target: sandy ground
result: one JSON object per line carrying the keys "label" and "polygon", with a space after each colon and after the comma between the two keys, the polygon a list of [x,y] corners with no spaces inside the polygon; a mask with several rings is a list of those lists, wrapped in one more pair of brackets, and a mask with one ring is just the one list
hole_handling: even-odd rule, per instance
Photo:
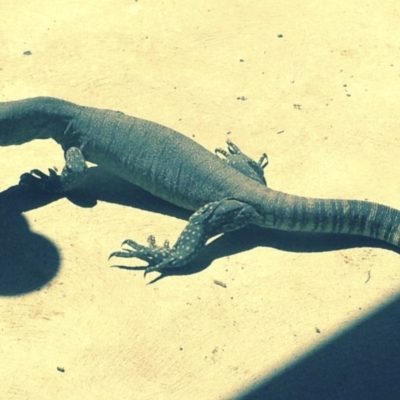
{"label": "sandy ground", "polygon": [[[49,139],[0,149],[0,239],[0,399],[350,399],[395,398],[399,385],[400,361],[399,316],[400,254],[369,240],[284,234],[248,228],[215,240],[191,267],[153,282],[156,273],[144,279],[142,272],[111,268],[107,258],[127,237],[145,243],[149,234],[173,242],[185,225],[188,214],[94,168],[85,186],[66,197],[57,200],[27,192],[17,186],[20,175],[33,168],[63,167],[63,155],[59,146]],[[63,98],[80,104],[115,109],[164,124],[186,134],[212,151],[230,138],[255,159],[266,150],[270,161],[266,174],[271,188],[304,196],[367,199],[400,208],[399,121],[400,65],[400,9],[391,2],[285,1],[179,1],[111,0],[2,2],[0,6],[0,102],[43,95]],[[215,279],[226,283],[226,289],[214,283]]]}

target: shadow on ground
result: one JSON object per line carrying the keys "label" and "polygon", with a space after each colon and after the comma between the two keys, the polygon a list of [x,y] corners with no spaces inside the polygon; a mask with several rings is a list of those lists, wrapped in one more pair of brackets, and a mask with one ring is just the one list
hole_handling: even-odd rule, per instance
{"label": "shadow on ground", "polygon": [[299,361],[278,372],[272,377],[268,377],[257,385],[231,398],[237,400],[262,400],[266,399],[281,400],[313,399],[328,400],[376,400],[380,399],[393,400],[400,398],[400,297],[397,298],[354,326],[343,332],[326,344],[306,355]]}
{"label": "shadow on ground", "polygon": [[[306,355],[299,361],[268,377],[257,385],[238,394],[234,399],[243,400],[272,399],[276,400],[313,399],[331,400],[336,399],[398,399],[400,391],[400,298],[397,299],[319,348]],[[60,264],[59,252],[51,241],[31,231],[22,213],[48,204],[59,198],[33,192],[24,187],[14,186],[0,194],[0,296],[18,295],[36,290],[50,281],[57,274]],[[214,260],[261,246],[296,252],[318,252],[357,247],[380,247],[399,252],[393,247],[375,240],[353,236],[298,234],[269,230],[251,226],[241,230],[221,236],[209,244],[192,265],[178,270],[166,271],[161,277],[168,275],[192,274],[207,268]],[[90,174],[92,179],[86,185],[70,194],[67,199],[82,207],[94,207],[99,200],[135,207],[184,219],[188,218],[190,213],[167,203],[111,175],[95,169]]]}
{"label": "shadow on ground", "polygon": [[52,242],[44,237],[35,233],[30,230],[26,220],[22,215],[18,214],[4,214],[0,215],[1,220],[0,229],[0,296],[11,296],[23,294],[37,290],[46,284],[54,278],[58,272],[60,265],[60,256],[58,250]]}
{"label": "shadow on ground", "polygon": [[[26,221],[22,214],[28,211],[48,204],[61,198],[61,196],[53,196],[36,191],[24,186],[13,186],[0,194],[0,215],[1,219],[0,234],[0,295],[12,295],[25,293],[37,289],[45,284],[57,274],[60,264],[58,249],[51,241],[30,231]],[[295,252],[317,252],[359,247],[379,247],[398,252],[395,247],[373,239],[344,235],[317,235],[301,233],[290,233],[265,229],[254,226],[249,226],[241,230],[223,235],[206,246],[195,261],[186,267],[175,270],[165,270],[153,283],[169,275],[186,275],[200,272],[206,268],[216,259],[247,251],[260,246]],[[99,200],[172,216],[187,220],[191,213],[156,197],[110,173],[97,167],[89,168],[88,177],[83,185],[68,194],[67,198],[79,207],[94,207]],[[143,267],[115,265],[123,268],[143,270]],[[119,264],[120,260],[114,259],[114,264]],[[173,244],[177,238],[169,238]]]}
{"label": "shadow on ground", "polygon": [[[161,275],[149,283],[154,283],[169,276],[184,275],[188,275],[198,273],[209,267],[214,260],[251,250],[257,247],[269,247],[289,252],[308,253],[322,252],[364,247],[381,248],[400,253],[396,247],[378,240],[358,236],[344,235],[299,233],[278,231],[270,229],[266,229],[255,226],[248,226],[237,231],[228,233],[221,236],[214,240],[201,250],[198,257],[189,265],[176,269],[168,269],[163,271]],[[117,265],[119,261],[114,261],[114,265],[122,269],[144,270],[146,267],[134,267]],[[265,260],[265,267],[268,268],[268,260]]]}

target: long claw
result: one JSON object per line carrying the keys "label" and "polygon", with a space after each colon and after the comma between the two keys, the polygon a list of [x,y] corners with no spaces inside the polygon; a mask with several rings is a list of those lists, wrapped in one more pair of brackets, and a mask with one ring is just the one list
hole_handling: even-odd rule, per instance
{"label": "long claw", "polygon": [[123,241],[121,245],[122,246],[127,244],[128,245],[134,248],[136,247],[134,246],[140,246],[137,243],[129,239],[127,239]]}
{"label": "long claw", "polygon": [[117,251],[112,253],[111,253],[108,259],[109,261],[113,256],[124,258],[132,258],[136,256],[132,254],[128,251]]}
{"label": "long claw", "polygon": [[152,267],[147,267],[144,272],[144,278],[145,278],[147,274],[158,270],[157,266],[150,266]]}

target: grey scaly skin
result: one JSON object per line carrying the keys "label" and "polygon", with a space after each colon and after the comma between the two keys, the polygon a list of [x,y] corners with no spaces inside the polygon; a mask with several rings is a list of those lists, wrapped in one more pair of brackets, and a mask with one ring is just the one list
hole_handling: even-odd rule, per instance
{"label": "grey scaly skin", "polygon": [[129,239],[124,242],[130,248],[112,253],[109,257],[139,258],[149,263],[145,273],[184,266],[195,258],[208,239],[218,234],[236,230],[249,224],[281,230],[322,233],[354,234],[380,239],[400,248],[400,211],[380,204],[354,200],[317,199],[294,196],[267,188],[262,169],[267,165],[267,156],[263,155],[258,163],[245,156],[233,143],[228,142],[228,152],[217,148],[216,153],[224,156],[224,161],[190,139],[164,126],[117,112],[86,107],[50,97],[38,97],[19,101],[0,103],[0,146],[17,145],[36,139],[52,138],[63,147],[66,163],[60,176],[51,169],[49,176],[37,170],[21,176],[21,183],[38,186],[47,191],[66,192],[78,186],[83,180],[87,170],[86,161],[94,163],[141,187],[154,195],[181,207],[195,211],[173,248],[167,244],[162,247],[156,246],[154,237],[148,238],[149,246],[143,246]]}

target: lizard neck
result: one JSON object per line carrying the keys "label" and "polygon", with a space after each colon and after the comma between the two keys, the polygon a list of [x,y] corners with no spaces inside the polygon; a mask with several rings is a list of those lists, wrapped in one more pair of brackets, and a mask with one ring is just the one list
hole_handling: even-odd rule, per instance
{"label": "lizard neck", "polygon": [[69,123],[76,113],[78,107],[72,103],[59,99],[48,97],[37,97],[23,100],[6,102],[0,103],[0,146],[17,145],[36,139],[58,138],[62,135]]}

